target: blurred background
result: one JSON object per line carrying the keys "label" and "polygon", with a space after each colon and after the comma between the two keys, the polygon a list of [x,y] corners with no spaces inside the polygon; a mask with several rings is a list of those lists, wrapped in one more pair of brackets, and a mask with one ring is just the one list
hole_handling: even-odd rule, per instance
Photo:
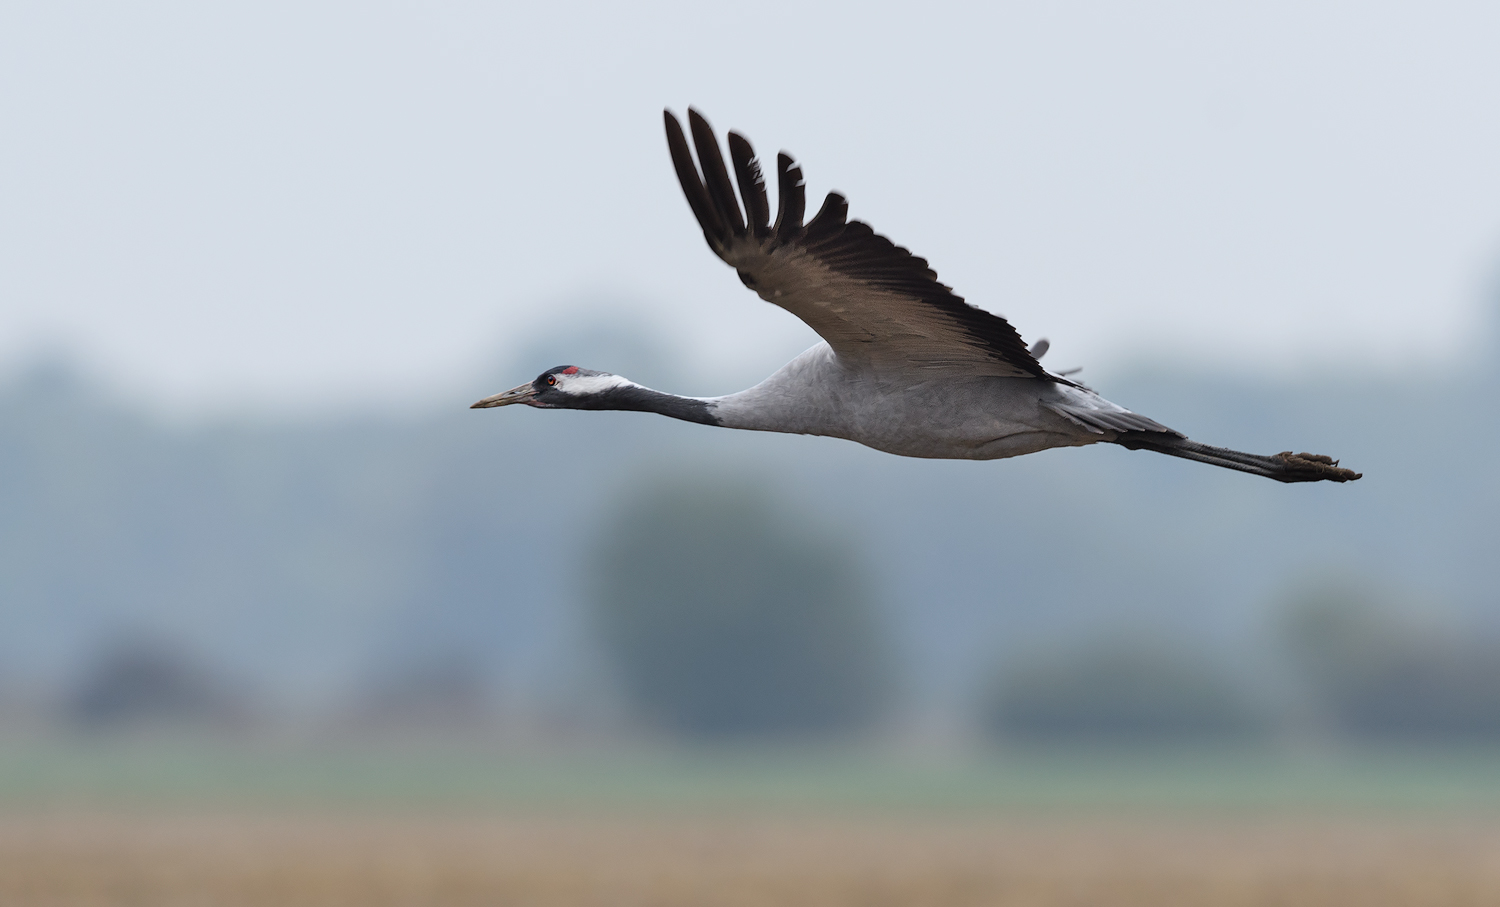
{"label": "blurred background", "polygon": [[[1500,119],[1500,14],[1492,6],[824,4],[657,4],[244,5],[7,4],[0,12],[0,779],[0,804],[12,814],[128,803],[729,803],[1049,806],[1424,805],[1471,810],[1500,804],[1500,478],[1491,466],[1500,430]],[[790,315],[758,301],[708,252],[675,183],[661,135],[660,108],[688,106],[802,161],[811,193],[846,192],[854,215],[924,256],[961,295],[1009,320],[1107,397],[1216,446],[1330,453],[1366,475],[1356,486],[1291,486],[1110,446],[986,463],[906,461],[836,440],[723,432],[638,414],[465,409],[560,362],[601,369],[679,394],[723,394],[754,383],[817,339]]]}

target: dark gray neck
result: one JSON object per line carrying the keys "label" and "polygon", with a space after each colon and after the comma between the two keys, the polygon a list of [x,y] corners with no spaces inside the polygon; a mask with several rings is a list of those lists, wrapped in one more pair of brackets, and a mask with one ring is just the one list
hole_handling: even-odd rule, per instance
{"label": "dark gray neck", "polygon": [[580,399],[573,408],[584,409],[653,412],[677,419],[707,425],[718,426],[723,423],[713,414],[713,404],[701,399],[678,396],[657,391],[637,385],[632,385],[608,390]]}

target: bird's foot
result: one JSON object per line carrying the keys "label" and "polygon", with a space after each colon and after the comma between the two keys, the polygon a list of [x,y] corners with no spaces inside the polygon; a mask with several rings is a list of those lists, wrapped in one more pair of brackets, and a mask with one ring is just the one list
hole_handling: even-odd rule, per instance
{"label": "bird's foot", "polygon": [[1288,470],[1289,478],[1282,481],[1321,481],[1347,482],[1362,479],[1362,474],[1346,468],[1339,467],[1339,461],[1327,456],[1303,452],[1295,454],[1290,451],[1284,451],[1275,455],[1274,459],[1281,461]]}

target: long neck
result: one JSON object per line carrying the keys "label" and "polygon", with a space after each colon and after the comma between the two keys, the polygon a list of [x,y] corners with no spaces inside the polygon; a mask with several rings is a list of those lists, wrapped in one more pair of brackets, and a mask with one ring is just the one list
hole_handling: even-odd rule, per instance
{"label": "long neck", "polygon": [[708,398],[681,397],[656,391],[615,376],[610,377],[619,383],[595,392],[577,403],[579,408],[654,412],[691,422],[736,429],[852,437],[848,414],[842,403],[848,374],[838,364],[826,343],[818,343],[752,388],[722,397]]}
{"label": "long neck", "polygon": [[653,412],[681,420],[720,427],[723,423],[714,413],[715,404],[710,400],[672,395],[631,383],[627,383],[580,399],[573,408],[584,409]]}
{"label": "long neck", "polygon": [[755,387],[711,400],[712,410],[720,425],[728,428],[819,435],[848,438],[855,436],[847,403],[852,391],[858,391],[863,386],[849,387],[849,373],[837,362],[827,343],[819,343],[795,358]]}

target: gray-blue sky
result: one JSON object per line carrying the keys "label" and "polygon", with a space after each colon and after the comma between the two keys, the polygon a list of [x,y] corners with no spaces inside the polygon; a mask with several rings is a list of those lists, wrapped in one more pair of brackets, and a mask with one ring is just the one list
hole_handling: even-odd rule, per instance
{"label": "gray-blue sky", "polygon": [[69,346],[145,395],[191,405],[327,403],[368,395],[410,399],[449,386],[499,352],[597,317],[588,300],[616,300],[614,315],[692,349],[704,392],[725,390],[724,375],[767,371],[815,338],[790,316],[756,301],[706,249],[675,185],[661,135],[660,108],[699,105],[720,128],[742,128],[766,156],[785,146],[802,159],[812,192],[844,190],[856,215],[924,256],[969,300],[1010,317],[1027,337],[1050,336],[1055,364],[1101,367],[1149,357],[1237,368],[1417,367],[1461,360],[1477,349],[1478,303],[1500,255],[1499,11],[1493,5],[1251,4],[656,4],[5,4],[0,24],[0,360],[45,344]]}

